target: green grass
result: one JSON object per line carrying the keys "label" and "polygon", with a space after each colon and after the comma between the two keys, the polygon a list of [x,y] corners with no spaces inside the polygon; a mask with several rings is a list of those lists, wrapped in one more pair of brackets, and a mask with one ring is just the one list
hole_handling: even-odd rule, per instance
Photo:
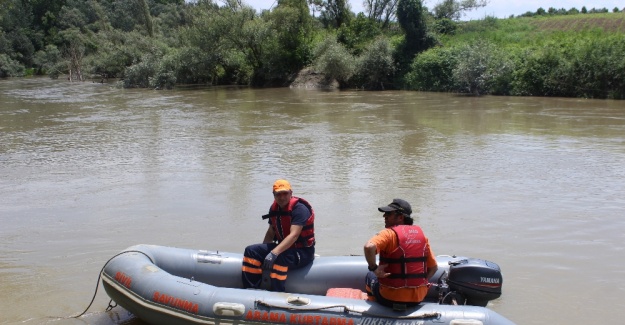
{"label": "green grass", "polygon": [[536,46],[543,45],[555,40],[573,36],[603,37],[609,35],[625,33],[625,13],[618,13],[584,14],[570,15],[526,17],[501,19],[490,17],[484,19],[458,23],[459,27],[455,35],[448,35],[442,36],[441,41],[447,46],[474,42],[478,39],[487,40],[502,47],[515,46]]}
{"label": "green grass", "polygon": [[601,98],[625,99],[625,62],[622,57],[625,52],[625,13],[603,13],[556,16],[546,16],[500,19],[490,17],[480,20],[459,23],[455,35],[440,35],[441,46],[427,50],[416,58],[406,79],[408,89],[436,91],[468,91],[483,94]]}

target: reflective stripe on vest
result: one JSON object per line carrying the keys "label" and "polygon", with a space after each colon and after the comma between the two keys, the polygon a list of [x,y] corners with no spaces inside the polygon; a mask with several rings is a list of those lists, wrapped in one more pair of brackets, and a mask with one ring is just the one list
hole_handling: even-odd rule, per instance
{"label": "reflective stripe on vest", "polygon": [[385,271],[391,274],[388,278],[379,278],[379,284],[395,288],[418,287],[428,283],[426,268],[426,239],[420,227],[412,225],[401,225],[390,228],[395,232],[399,245],[394,251],[389,254],[380,253],[380,264],[387,264]]}

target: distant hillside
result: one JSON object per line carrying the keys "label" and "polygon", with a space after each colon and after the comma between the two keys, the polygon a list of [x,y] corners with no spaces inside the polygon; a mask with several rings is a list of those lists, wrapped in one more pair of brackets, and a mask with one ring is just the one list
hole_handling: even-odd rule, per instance
{"label": "distant hillside", "polygon": [[542,17],[526,18],[539,29],[544,30],[578,31],[591,29],[600,28],[607,32],[625,32],[625,13],[608,13],[604,14],[581,14],[566,16],[558,16]]}
{"label": "distant hillside", "polygon": [[555,38],[561,38],[555,34],[562,32],[570,36],[580,33],[587,37],[593,37],[587,35],[612,35],[625,34],[625,12],[617,13],[604,13],[561,15],[546,15],[530,17],[521,17],[500,19],[492,17],[487,17],[481,20],[474,20],[466,22],[460,22],[457,29],[452,33],[440,36],[441,41],[448,45],[470,42],[476,39],[484,39],[503,46],[514,44],[526,46],[532,44],[543,44]]}

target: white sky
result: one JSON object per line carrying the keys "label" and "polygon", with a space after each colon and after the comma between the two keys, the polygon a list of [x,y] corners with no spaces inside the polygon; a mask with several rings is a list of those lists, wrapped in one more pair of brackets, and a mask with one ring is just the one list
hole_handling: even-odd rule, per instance
{"label": "white sky", "polygon": [[[618,7],[621,11],[625,6],[625,2],[621,0],[618,1],[614,0],[490,0],[489,4],[485,7],[478,10],[467,13],[463,20],[474,19],[481,19],[488,15],[500,18],[507,18],[511,15],[519,15],[529,11],[535,12],[540,6],[547,11],[550,6],[558,9],[562,8],[569,9],[574,7],[580,10],[584,5],[589,10],[593,8],[606,8],[611,12],[614,7]],[[277,0],[242,0],[258,10],[268,9],[277,4]],[[361,0],[349,0],[350,5],[353,12],[362,12],[364,7]],[[436,0],[425,0],[423,4],[429,8],[433,8],[440,1]]]}

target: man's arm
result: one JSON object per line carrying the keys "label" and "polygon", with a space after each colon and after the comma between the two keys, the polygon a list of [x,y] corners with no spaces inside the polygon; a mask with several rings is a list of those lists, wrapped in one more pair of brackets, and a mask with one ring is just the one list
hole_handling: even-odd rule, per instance
{"label": "man's arm", "polygon": [[[369,268],[373,268],[376,264],[377,246],[373,242],[369,241],[364,247],[364,252],[367,263]],[[385,271],[386,265],[380,265],[372,272],[379,278],[384,278],[389,276],[390,274]]]}
{"label": "man's arm", "polygon": [[270,224],[263,240],[263,243],[271,243],[273,242],[275,238],[275,234]]}
{"label": "man's arm", "polygon": [[429,240],[427,240],[427,263],[426,261],[427,268],[426,279],[430,279],[436,272],[438,268],[434,253],[433,252],[429,243]]}
{"label": "man's arm", "polygon": [[370,268],[374,267],[377,263],[376,262],[377,248],[375,244],[370,241],[365,244],[364,248],[364,252],[365,258],[369,267]]}
{"label": "man's arm", "polygon": [[289,233],[279,245],[272,250],[274,254],[278,255],[291,247],[297,240],[301,234],[303,228],[307,221],[311,216],[311,212],[301,203],[299,203],[294,206],[291,217],[291,224],[290,228]]}
{"label": "man's arm", "polygon": [[427,268],[427,275],[426,279],[430,279],[436,272],[438,270],[438,266],[436,264],[435,266]]}
{"label": "man's arm", "polygon": [[286,250],[294,244],[302,232],[303,226],[299,225],[291,225],[289,235],[276,247],[272,250],[273,253],[277,255],[281,254],[282,252]]}

